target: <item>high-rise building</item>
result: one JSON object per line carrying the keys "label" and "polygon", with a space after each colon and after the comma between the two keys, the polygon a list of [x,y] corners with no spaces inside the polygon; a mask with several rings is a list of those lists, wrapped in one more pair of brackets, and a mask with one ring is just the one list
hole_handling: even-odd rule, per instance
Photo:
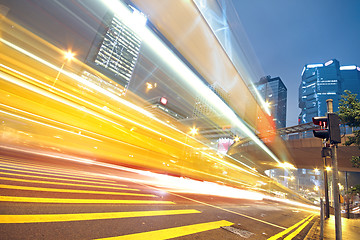
{"label": "high-rise building", "polygon": [[313,117],[318,116],[325,116],[327,111],[326,100],[331,98],[333,101],[333,108],[334,112],[338,111],[339,103],[341,96],[344,92],[344,90],[349,90],[353,93],[360,95],[360,68],[354,65],[348,66],[340,66],[340,62],[333,58],[325,63],[305,65],[302,74],[302,80],[299,89],[299,107],[301,110],[298,120],[299,124],[311,122]]}
{"label": "high-rise building", "polygon": [[259,82],[255,83],[255,85],[260,94],[266,103],[269,104],[270,111],[277,128],[282,128],[286,127],[286,116],[287,94],[287,89],[282,81],[280,77],[271,78],[271,76],[266,76],[261,78]]}
{"label": "high-rise building", "polygon": [[[88,64],[114,80],[126,89],[128,86],[134,70],[140,50],[141,43],[141,39],[137,36],[133,30],[132,30],[119,19],[118,16],[111,13],[108,13],[104,18],[102,23],[95,38],[91,49],[87,58],[87,64]],[[143,19],[145,25],[146,18],[141,13],[134,9],[132,9],[133,13],[139,15],[139,18],[143,18]]]}

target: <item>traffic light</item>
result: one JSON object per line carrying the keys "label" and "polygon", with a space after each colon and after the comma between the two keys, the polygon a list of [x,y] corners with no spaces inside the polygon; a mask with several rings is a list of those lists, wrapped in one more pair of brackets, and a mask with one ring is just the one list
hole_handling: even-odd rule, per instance
{"label": "traffic light", "polygon": [[331,144],[341,143],[340,128],[339,126],[340,122],[338,115],[334,113],[329,113],[328,112],[327,117],[313,117],[313,123],[322,127],[321,129],[317,129],[313,130],[313,133],[314,137],[315,137],[328,140],[329,138]]}
{"label": "traffic light", "polygon": [[329,130],[327,128],[327,121],[328,121],[327,117],[313,117],[312,119],[314,124],[322,127],[322,129],[314,129],[313,132],[314,137],[320,138],[323,139],[329,139]]}
{"label": "traffic light", "polygon": [[340,123],[339,117],[337,114],[333,113],[328,113],[328,117],[327,115],[328,120],[329,136],[331,145],[332,144],[341,143],[340,126],[339,127]]}
{"label": "traffic light", "polygon": [[160,100],[160,102],[162,105],[166,105],[168,102],[167,98],[163,97],[161,97]]}

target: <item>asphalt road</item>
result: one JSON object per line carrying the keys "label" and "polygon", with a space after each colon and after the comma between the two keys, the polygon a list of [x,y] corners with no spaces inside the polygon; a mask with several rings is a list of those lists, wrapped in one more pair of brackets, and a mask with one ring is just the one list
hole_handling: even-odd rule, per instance
{"label": "asphalt road", "polygon": [[[174,178],[160,178],[155,175],[124,168],[119,169],[58,159],[22,154],[6,153],[2,152],[0,159],[0,239],[100,239],[104,238],[119,239],[230,239],[303,239],[315,220],[317,211],[274,201],[245,199],[193,193],[185,188],[173,187]],[[185,181],[179,178],[179,182]]]}

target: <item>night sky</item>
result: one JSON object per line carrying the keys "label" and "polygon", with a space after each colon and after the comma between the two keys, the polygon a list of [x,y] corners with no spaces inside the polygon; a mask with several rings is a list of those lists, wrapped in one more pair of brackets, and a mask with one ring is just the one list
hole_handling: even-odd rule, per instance
{"label": "night sky", "polygon": [[297,118],[300,111],[298,107],[298,89],[301,79],[301,73],[305,64],[314,63],[322,63],[334,58],[340,61],[341,65],[360,65],[360,0],[271,0],[226,0],[232,2],[236,9],[239,17],[252,46],[265,74],[274,77],[278,76],[282,79],[288,90],[287,121],[287,126],[297,125]]}

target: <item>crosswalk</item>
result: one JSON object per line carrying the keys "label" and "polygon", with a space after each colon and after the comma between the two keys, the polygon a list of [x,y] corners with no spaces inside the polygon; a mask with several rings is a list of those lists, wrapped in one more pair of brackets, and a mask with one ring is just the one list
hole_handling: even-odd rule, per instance
{"label": "crosswalk", "polygon": [[[47,164],[26,162],[10,157],[0,157],[0,204],[7,204],[7,211],[0,211],[0,223],[3,230],[17,223],[17,229],[34,223],[59,224],[77,223],[86,221],[115,220],[117,227],[121,230],[123,221],[137,218],[139,222],[149,218],[164,216],[198,216],[203,213],[196,209],[178,207],[174,201],[168,200],[144,187],[130,182],[120,182],[88,172],[84,171],[51,166]],[[192,224],[173,224],[167,221],[167,226],[148,228],[143,230],[139,227],[131,231],[127,229],[123,235],[103,236],[93,235],[91,230],[86,238],[99,239],[167,239],[185,236],[211,230],[218,229],[223,226],[229,226],[234,224],[226,220],[216,219],[216,221],[191,223]],[[26,207],[41,206],[46,205],[47,212],[42,209],[38,212],[28,210],[21,214],[17,208],[22,209],[23,203]],[[15,238],[16,232],[2,236],[0,231],[0,239]],[[123,211],[108,211],[103,206],[116,209],[120,207]],[[67,213],[63,211],[63,204],[71,207]],[[93,206],[95,211],[87,211],[89,206]],[[106,228],[106,223],[98,222],[102,225]]]}

